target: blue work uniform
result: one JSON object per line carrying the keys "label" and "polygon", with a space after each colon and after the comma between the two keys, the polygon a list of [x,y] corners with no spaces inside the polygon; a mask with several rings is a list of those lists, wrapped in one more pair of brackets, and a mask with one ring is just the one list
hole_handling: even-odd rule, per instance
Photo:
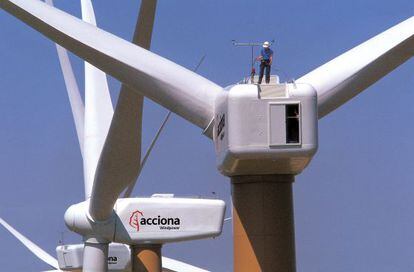
{"label": "blue work uniform", "polygon": [[271,71],[270,59],[273,55],[273,50],[272,50],[269,48],[262,48],[260,53],[262,58],[261,60],[260,69],[259,79],[258,83],[261,84],[265,70],[266,70],[266,80],[265,78],[266,83],[269,83],[270,81],[270,69]]}
{"label": "blue work uniform", "polygon": [[269,48],[262,48],[261,51],[261,55],[264,61],[265,60],[270,61],[270,57],[273,56],[273,50]]}

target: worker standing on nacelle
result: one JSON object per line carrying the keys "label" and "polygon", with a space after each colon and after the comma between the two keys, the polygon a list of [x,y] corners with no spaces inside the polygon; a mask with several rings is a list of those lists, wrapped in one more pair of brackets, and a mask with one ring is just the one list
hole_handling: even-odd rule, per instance
{"label": "worker standing on nacelle", "polygon": [[265,71],[266,69],[266,76],[265,80],[267,84],[270,82],[270,72],[273,59],[273,52],[271,48],[270,50],[270,43],[266,40],[263,44],[260,54],[260,56],[256,59],[261,61],[260,68],[260,72],[258,84],[261,84],[262,80]]}

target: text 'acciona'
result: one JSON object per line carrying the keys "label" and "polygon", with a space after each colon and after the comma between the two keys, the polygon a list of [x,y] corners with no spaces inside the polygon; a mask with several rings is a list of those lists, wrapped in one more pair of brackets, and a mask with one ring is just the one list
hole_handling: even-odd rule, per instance
{"label": "text 'acciona'", "polygon": [[160,227],[160,229],[165,229],[169,230],[178,229],[180,228],[180,223],[181,223],[179,218],[168,218],[162,217],[159,215],[156,217],[148,218],[142,217],[140,220],[140,225],[143,226],[155,225]]}

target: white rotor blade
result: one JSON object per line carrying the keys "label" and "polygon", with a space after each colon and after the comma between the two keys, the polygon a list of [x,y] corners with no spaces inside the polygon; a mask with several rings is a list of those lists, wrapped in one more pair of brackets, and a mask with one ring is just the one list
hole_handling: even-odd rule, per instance
{"label": "white rotor blade", "polygon": [[[123,197],[126,198],[130,197],[130,196],[141,173],[150,154],[151,154],[152,150],[156,143],[161,133],[164,128],[170,117],[172,112],[170,111],[169,111],[164,118],[164,119],[155,136],[151,142],[151,143],[145,154],[143,159],[142,159],[136,179],[129,185],[124,194]],[[196,72],[204,60],[205,59],[205,55],[202,57],[197,65],[194,70]]]}
{"label": "white rotor blade", "polygon": [[162,262],[163,272],[209,272],[208,270],[202,269],[188,264],[180,261],[165,257],[162,257]]}
{"label": "white rotor blade", "polygon": [[[93,191],[89,211],[92,217],[101,220],[105,219],[111,214],[113,206],[120,193],[137,179],[141,165],[141,142],[143,97],[131,88],[123,83],[109,133],[108,134],[95,177]],[[150,0],[142,1],[133,39],[133,43],[148,49],[150,47],[156,7],[156,1]]]}
{"label": "white rotor blade", "polygon": [[[84,146],[85,153],[84,160],[85,197],[86,199],[90,198],[98,162],[108,133],[113,114],[113,108],[109,91],[106,74],[92,65],[85,61],[85,123]],[[96,27],[96,18],[91,0],[81,0],[82,19],[86,22]]]}
{"label": "white rotor blade", "polygon": [[70,103],[76,130],[80,148],[80,150],[83,157],[84,151],[84,120],[85,110],[83,102],[79,92],[79,89],[72,68],[69,58],[68,53],[66,49],[57,44],[56,43],[56,47],[61,67],[63,74],[66,87]]}
{"label": "white rotor blade", "polygon": [[[118,79],[130,87],[188,120],[201,128],[206,129],[213,119],[215,98],[223,89],[212,82],[178,65],[131,43],[79,20],[75,17],[35,0],[0,0],[2,8],[25,22],[47,36],[99,68]],[[126,156],[111,150],[111,145],[103,152],[99,168],[104,169],[107,174],[98,170],[96,179],[100,180],[98,186],[94,185],[90,208],[90,215],[97,220],[105,220],[110,214],[117,197],[132,180],[110,180],[111,172],[118,171],[111,162],[122,163]],[[123,137],[118,134],[113,137]],[[129,165],[126,169],[130,170]],[[115,142],[120,143],[117,139]]]}
{"label": "white rotor blade", "polygon": [[[84,164],[85,198],[87,199],[91,197],[95,177],[99,160],[109,129],[113,114],[113,108],[108,86],[106,74],[86,61],[84,62],[85,72],[85,131],[84,140],[85,148]],[[108,255],[108,243],[104,242],[94,241],[93,243],[86,242],[84,246],[83,259],[83,266],[85,271],[108,271],[107,259]],[[91,0],[81,0],[81,4],[82,20],[94,26],[97,24],[93,7]]]}
{"label": "white rotor blade", "polygon": [[170,61],[122,39],[118,37],[79,20],[73,16],[35,0],[0,0],[1,7],[50,38],[107,73],[113,76],[130,87],[203,129],[207,127],[214,116],[214,102],[216,97],[223,89],[214,83]]}
{"label": "white rotor blade", "polygon": [[[79,89],[72,67],[68,54],[67,50],[56,43],[56,47],[60,64],[64,78],[64,80],[69,99],[74,121],[81,152],[83,157],[83,150],[84,128],[84,117],[85,111],[83,102],[80,94]],[[53,0],[45,0],[46,3],[53,6]]]}
{"label": "white rotor blade", "polygon": [[311,85],[318,92],[318,110],[319,118],[321,118],[337,108],[386,75],[414,55],[414,16],[404,21],[343,54],[307,74],[296,81],[299,85],[301,83]]}
{"label": "white rotor blade", "polygon": [[[142,167],[141,162],[142,117],[143,105],[143,96],[130,88],[126,85],[122,84],[118,101],[105,147],[107,150],[115,151],[120,154],[124,154],[124,158],[119,166],[117,176],[123,180],[129,181],[129,188],[133,188]],[[154,22],[157,0],[142,0],[132,42],[137,45],[149,50],[151,43],[152,33]],[[107,155],[112,157],[114,152]],[[122,137],[114,137],[117,135],[122,135]],[[129,169],[123,169],[124,166]],[[127,159],[127,164],[124,163]],[[104,169],[99,171],[106,171]],[[110,179],[114,180],[112,176]]]}
{"label": "white rotor blade", "polygon": [[57,260],[27,238],[11,226],[5,221],[1,218],[0,219],[0,224],[2,225],[14,236],[26,247],[36,256],[41,260],[46,263],[52,267],[57,269],[59,268]]}
{"label": "white rotor blade", "polygon": [[170,110],[165,117],[161,125],[147,150],[141,163],[138,171],[136,179],[131,183],[129,185],[125,192],[123,197],[126,198],[130,197],[139,176],[150,154],[162,131],[170,117],[172,112]]}

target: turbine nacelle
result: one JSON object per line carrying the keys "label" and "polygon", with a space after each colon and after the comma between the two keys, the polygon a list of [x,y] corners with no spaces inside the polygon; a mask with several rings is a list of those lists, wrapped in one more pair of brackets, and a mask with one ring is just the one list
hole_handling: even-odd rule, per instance
{"label": "turbine nacelle", "polygon": [[102,242],[116,242],[130,245],[145,244],[164,244],[164,243],[215,237],[221,234],[225,210],[225,204],[223,200],[209,199],[198,199],[166,197],[152,197],[148,198],[132,198],[118,199],[111,216],[107,221],[95,221],[88,215],[89,201],[86,201],[70,206],[65,214],[65,223],[69,229],[80,234],[84,237],[98,239]]}
{"label": "turbine nacelle", "polygon": [[[72,244],[70,245],[61,245],[56,248],[58,264],[60,269],[65,271],[82,270],[83,266],[83,258],[84,244]],[[132,271],[131,260],[131,251],[129,246],[122,244],[114,243],[109,244],[108,263],[108,271],[128,272]]]}
{"label": "turbine nacelle", "polygon": [[245,175],[282,174],[298,174],[307,166],[317,150],[318,145],[317,128],[317,94],[310,85],[290,83],[279,84],[270,82],[270,84],[239,84],[228,87],[228,91],[222,93],[217,97],[215,109],[215,124],[213,130],[213,135],[216,151],[218,169],[223,174],[228,176]]}

